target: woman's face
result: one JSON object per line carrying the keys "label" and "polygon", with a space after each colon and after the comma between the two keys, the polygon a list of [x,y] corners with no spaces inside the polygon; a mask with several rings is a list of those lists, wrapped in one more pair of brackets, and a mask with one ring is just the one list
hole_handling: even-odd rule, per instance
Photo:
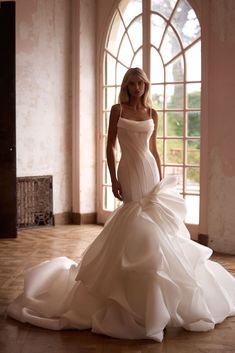
{"label": "woman's face", "polygon": [[129,81],[127,85],[127,89],[129,93],[130,96],[133,97],[139,98],[144,94],[145,90],[145,83],[139,76],[135,75],[131,76]]}

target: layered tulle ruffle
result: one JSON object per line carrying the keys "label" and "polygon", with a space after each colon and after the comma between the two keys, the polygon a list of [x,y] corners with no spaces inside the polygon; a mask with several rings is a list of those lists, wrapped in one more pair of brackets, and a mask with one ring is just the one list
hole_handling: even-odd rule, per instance
{"label": "layered tulle ruffle", "polygon": [[47,261],[28,270],[25,275],[25,286],[23,294],[10,305],[8,313],[18,320],[51,329],[75,328],[80,329],[92,328],[93,332],[102,333],[116,337],[133,339],[140,338],[152,338],[158,341],[163,340],[163,331],[166,326],[181,326],[188,330],[205,331],[212,329],[216,323],[223,321],[227,316],[235,314],[235,279],[219,265],[209,260],[212,251],[208,248],[198,244],[190,239],[189,234],[183,223],[186,211],[184,201],[175,190],[175,178],[169,177],[160,182],[150,193],[139,201],[128,202],[115,211],[100,234],[85,252],[80,263],[76,263],[68,258],[62,257]]}

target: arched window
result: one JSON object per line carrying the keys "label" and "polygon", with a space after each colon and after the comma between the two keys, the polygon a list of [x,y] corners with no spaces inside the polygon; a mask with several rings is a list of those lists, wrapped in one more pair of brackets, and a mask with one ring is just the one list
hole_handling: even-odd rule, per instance
{"label": "arched window", "polygon": [[[158,113],[159,118],[158,139],[158,150],[161,158],[164,175],[175,174],[178,178],[178,188],[186,200],[188,211],[186,219],[187,224],[199,224],[200,174],[200,128],[201,106],[201,45],[200,26],[197,16],[187,0],[122,0],[115,12],[107,35],[104,52],[103,81],[103,124],[102,141],[103,151],[102,174],[100,190],[102,197],[101,212],[111,211],[119,205],[112,195],[111,186],[105,155],[109,114],[112,105],[117,102],[121,81],[128,67],[142,67],[149,77],[152,84],[151,89],[153,103]],[[117,160],[121,152],[117,146]]]}

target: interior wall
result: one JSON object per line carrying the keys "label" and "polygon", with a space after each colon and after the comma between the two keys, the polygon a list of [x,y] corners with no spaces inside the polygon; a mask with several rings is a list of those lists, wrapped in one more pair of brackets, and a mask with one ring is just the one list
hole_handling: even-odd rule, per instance
{"label": "interior wall", "polygon": [[208,114],[209,120],[209,195],[208,224],[209,240],[209,245],[215,250],[228,253],[235,253],[235,153],[235,140],[234,136],[235,128],[235,100],[234,96],[235,88],[235,72],[234,68],[235,56],[235,4],[233,0],[214,0],[209,2],[209,28],[210,32],[209,43],[209,81],[208,98],[209,112]]}
{"label": "interior wall", "polygon": [[71,107],[71,92],[72,88],[71,81],[71,0],[16,0],[16,115],[17,137],[17,176],[53,175],[53,205],[55,214],[70,212],[72,207],[71,196],[72,192],[71,185],[71,156],[72,152],[71,131],[72,126]]}
{"label": "interior wall", "polygon": [[76,223],[91,223],[96,221],[96,131],[97,131],[95,110],[96,102],[96,57],[96,2],[93,0],[73,0],[72,4],[73,12],[73,105],[73,188],[72,203],[73,221]]}

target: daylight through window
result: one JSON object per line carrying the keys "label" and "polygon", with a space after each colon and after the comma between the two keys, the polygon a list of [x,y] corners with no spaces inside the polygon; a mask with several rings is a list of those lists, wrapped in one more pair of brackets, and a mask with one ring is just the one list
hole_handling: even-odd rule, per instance
{"label": "daylight through window", "polygon": [[[118,206],[118,202],[113,197],[105,153],[109,115],[111,106],[117,102],[121,81],[127,69],[131,67],[142,67],[148,75],[152,84],[151,89],[153,104],[159,115],[158,140],[158,149],[162,163],[164,175],[176,175],[178,179],[178,188],[186,200],[188,212],[186,218],[186,223],[199,224],[200,172],[200,132],[201,110],[201,53],[200,24],[194,11],[186,0],[122,0],[115,13],[107,36],[104,57],[103,92],[103,136],[102,140],[103,150],[102,186],[103,208],[111,211]],[[117,148],[117,160],[119,159],[120,153],[119,145]]]}

